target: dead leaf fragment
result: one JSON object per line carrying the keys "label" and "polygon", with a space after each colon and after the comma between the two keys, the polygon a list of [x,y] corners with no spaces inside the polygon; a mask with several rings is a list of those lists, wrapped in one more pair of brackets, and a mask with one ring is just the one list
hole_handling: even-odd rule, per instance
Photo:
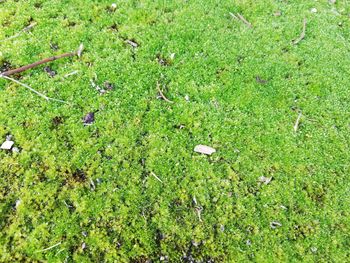
{"label": "dead leaf fragment", "polygon": [[216,152],[217,151],[213,148],[205,145],[197,145],[196,147],[195,145],[194,151],[198,153],[209,155],[210,155]]}
{"label": "dead leaf fragment", "polygon": [[4,150],[10,150],[14,144],[14,142],[9,140],[6,140],[1,146],[0,148]]}

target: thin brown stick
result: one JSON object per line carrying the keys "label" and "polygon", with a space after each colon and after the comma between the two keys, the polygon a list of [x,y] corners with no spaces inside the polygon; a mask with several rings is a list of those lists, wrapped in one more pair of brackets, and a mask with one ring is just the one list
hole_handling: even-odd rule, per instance
{"label": "thin brown stick", "polygon": [[163,93],[160,88],[159,82],[157,82],[157,89],[159,93],[159,94],[163,100],[164,100],[169,103],[175,103],[167,98],[166,97]]}
{"label": "thin brown stick", "polygon": [[67,57],[71,57],[77,55],[77,52],[68,52],[70,53],[66,53],[48,58],[44,59],[28,65],[15,69],[0,73],[0,76],[9,76],[15,74],[20,73],[27,70],[49,62],[54,61],[61,58]]}
{"label": "thin brown stick", "polygon": [[238,18],[245,24],[250,28],[252,27],[252,24],[245,19],[241,14],[237,13]]}
{"label": "thin brown stick", "polygon": [[306,32],[307,20],[308,19],[304,18],[303,23],[303,29],[301,34],[299,38],[293,41],[293,44],[296,45],[305,38]]}

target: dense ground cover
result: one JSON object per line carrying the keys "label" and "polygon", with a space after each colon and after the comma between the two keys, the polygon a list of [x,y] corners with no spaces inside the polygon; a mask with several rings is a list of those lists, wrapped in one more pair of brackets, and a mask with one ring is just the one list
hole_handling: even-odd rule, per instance
{"label": "dense ground cover", "polygon": [[[48,102],[19,85],[0,78],[0,144],[11,134],[19,152],[0,150],[0,261],[5,262],[26,260],[57,262],[138,262],[163,261],[178,262],[293,261],[344,262],[348,260],[350,241],[349,117],[350,49],[350,4],[345,1],[264,1],[247,0],[233,1],[194,0],[152,1],[117,1],[115,10],[109,1],[7,0],[0,2],[0,71],[21,66],[57,54],[74,50],[83,42],[85,46],[83,57],[54,61],[45,72],[44,66],[18,74],[16,78],[47,95],[70,103]],[[202,143],[215,148],[217,152],[210,156],[194,153],[193,147]],[[93,125],[84,126],[81,119],[89,112],[96,113]],[[296,45],[291,44],[302,32],[304,17],[307,21],[305,38]],[[114,86],[103,95],[92,86],[91,81],[100,86]],[[242,14],[252,25],[252,29],[229,13]],[[158,97],[157,82],[167,98],[174,103],[169,103]],[[36,22],[31,31],[20,33],[22,29]],[[296,132],[293,127],[301,112],[301,119]],[[272,178],[270,183],[260,182],[261,177]],[[46,71],[51,70],[57,74],[52,78]],[[64,76],[77,70],[76,75]]]}

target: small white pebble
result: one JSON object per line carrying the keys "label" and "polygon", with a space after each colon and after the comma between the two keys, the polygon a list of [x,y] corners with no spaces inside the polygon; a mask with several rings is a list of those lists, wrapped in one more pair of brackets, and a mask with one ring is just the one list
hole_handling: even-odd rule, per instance
{"label": "small white pebble", "polygon": [[185,95],[185,99],[188,103],[190,100],[190,99],[188,95]]}
{"label": "small white pebble", "polygon": [[17,201],[16,199],[15,208],[17,209],[21,203],[21,201],[19,198]]}
{"label": "small white pebble", "polygon": [[315,247],[311,247],[311,252],[316,253],[317,252],[317,248]]}
{"label": "small white pebble", "polygon": [[12,152],[17,153],[21,152],[20,151],[18,147],[13,147],[12,150]]}
{"label": "small white pebble", "polygon": [[86,247],[86,244],[84,243],[83,242],[81,247],[83,251]]}
{"label": "small white pebble", "polygon": [[12,141],[8,141],[8,140],[6,141],[2,144],[0,148],[4,150],[10,150],[14,144],[14,142]]}
{"label": "small white pebble", "polygon": [[319,11],[315,8],[312,8],[310,11],[313,13],[317,13]]}
{"label": "small white pebble", "polygon": [[260,177],[259,178],[259,182],[263,183],[267,185],[271,182],[272,178],[273,177],[268,177],[262,176]]}
{"label": "small white pebble", "polygon": [[111,5],[111,9],[114,10],[117,8],[117,4],[116,3],[112,3]]}
{"label": "small white pebble", "polygon": [[175,53],[173,53],[170,55],[170,59],[173,60],[174,60],[175,56]]}
{"label": "small white pebble", "polygon": [[197,145],[194,149],[195,152],[203,154],[210,155],[216,152],[217,151],[213,148],[205,145]]}

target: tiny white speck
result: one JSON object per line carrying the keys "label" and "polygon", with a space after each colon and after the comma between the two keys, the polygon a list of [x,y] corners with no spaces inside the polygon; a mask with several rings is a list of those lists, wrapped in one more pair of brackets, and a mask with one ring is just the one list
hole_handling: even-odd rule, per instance
{"label": "tiny white speck", "polygon": [[15,206],[16,208],[17,209],[21,203],[21,200],[16,200]]}

